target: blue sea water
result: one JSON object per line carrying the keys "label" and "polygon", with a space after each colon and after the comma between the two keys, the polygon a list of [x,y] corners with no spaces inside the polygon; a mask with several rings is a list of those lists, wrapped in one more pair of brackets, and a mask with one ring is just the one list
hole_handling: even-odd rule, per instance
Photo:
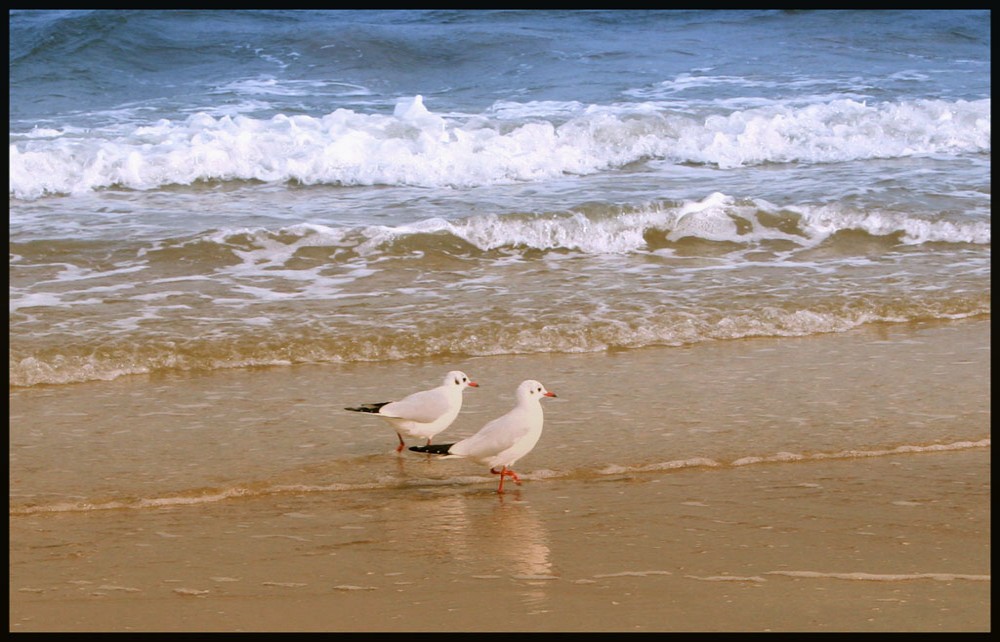
{"label": "blue sea water", "polygon": [[10,12],[9,369],[11,385],[66,384],[140,373],[467,355],[575,352],[838,332],[873,323],[958,319],[990,315],[991,169],[990,13],[986,11],[522,11],[420,10],[285,11],[19,10]]}

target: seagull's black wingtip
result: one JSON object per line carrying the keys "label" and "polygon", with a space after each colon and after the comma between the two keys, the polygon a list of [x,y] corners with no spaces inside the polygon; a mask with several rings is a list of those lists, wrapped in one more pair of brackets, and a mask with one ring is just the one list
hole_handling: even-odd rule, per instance
{"label": "seagull's black wingtip", "polygon": [[379,403],[375,403],[363,404],[358,407],[344,407],[345,410],[357,412],[377,414],[381,408],[391,402],[383,402]]}
{"label": "seagull's black wingtip", "polygon": [[415,452],[434,454],[448,454],[450,447],[454,444],[442,444],[438,445],[412,446],[408,449]]}

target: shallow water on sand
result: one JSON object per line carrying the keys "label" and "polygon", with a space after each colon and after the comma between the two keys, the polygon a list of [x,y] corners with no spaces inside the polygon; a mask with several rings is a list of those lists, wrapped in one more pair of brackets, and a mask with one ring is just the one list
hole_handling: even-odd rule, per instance
{"label": "shallow water on sand", "polygon": [[443,372],[460,367],[481,385],[465,391],[464,409],[455,424],[435,439],[440,444],[466,437],[513,405],[513,390],[523,378],[538,379],[560,397],[545,400],[546,426],[538,446],[515,467],[529,479],[588,479],[677,468],[763,465],[775,461],[888,456],[898,452],[989,447],[989,322],[960,323],[873,327],[845,334],[790,340],[757,340],[590,355],[479,358],[452,362],[331,365],[134,377],[119,381],[11,390],[11,513],[78,511],[222,501],[229,497],[304,492],[330,493],[493,483],[487,470],[468,461],[435,459],[409,452],[395,453],[396,435],[382,420],[343,410],[360,402],[381,401],[436,383]]}

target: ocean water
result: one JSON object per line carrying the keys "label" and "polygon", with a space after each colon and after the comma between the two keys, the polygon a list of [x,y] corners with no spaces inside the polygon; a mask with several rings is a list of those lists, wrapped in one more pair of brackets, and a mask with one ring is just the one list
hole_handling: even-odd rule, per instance
{"label": "ocean water", "polygon": [[282,364],[379,361],[439,356],[581,352],[845,331],[865,324],[974,317],[990,312],[990,21],[988,12],[562,11],[15,11],[10,13],[9,376],[14,387],[106,380],[131,374]]}
{"label": "ocean water", "polygon": [[[414,363],[464,363],[501,354],[520,359],[613,354],[658,346],[682,350],[756,338],[788,340],[915,324],[989,319],[991,299],[991,117],[990,12],[978,11],[17,11],[10,11],[9,372],[11,391],[53,401],[83,385],[160,376],[195,396],[203,376],[311,367],[397,366],[413,378],[392,382],[410,390],[435,384],[446,367],[420,371]],[[189,436],[177,424],[212,408],[215,398],[176,401],[175,439]],[[378,401],[388,387],[360,377],[346,403]],[[929,430],[921,439],[873,439],[873,451],[941,440]],[[728,458],[777,457],[775,448],[734,450]],[[715,456],[705,441],[671,457]],[[169,495],[192,484],[178,479],[145,496]],[[801,448],[840,452],[844,446],[801,439]],[[84,441],[69,427],[63,448],[71,452]],[[261,465],[279,465],[275,447],[261,451]],[[142,465],[157,463],[163,451],[139,451]],[[103,456],[99,449],[76,465],[88,469]],[[174,462],[202,452],[196,439]],[[501,410],[514,386],[497,390]],[[40,445],[19,435],[11,447]]]}

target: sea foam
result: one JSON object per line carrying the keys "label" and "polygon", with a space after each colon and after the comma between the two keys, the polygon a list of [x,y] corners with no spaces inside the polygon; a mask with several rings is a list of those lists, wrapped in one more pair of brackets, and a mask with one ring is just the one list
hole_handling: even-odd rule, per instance
{"label": "sea foam", "polygon": [[917,100],[873,105],[844,98],[805,106],[769,105],[704,116],[654,107],[644,103],[567,110],[566,105],[535,105],[529,118],[509,120],[510,105],[476,115],[435,114],[419,95],[398,101],[393,114],[363,113],[341,108],[322,116],[280,114],[268,119],[199,113],[182,120],[162,120],[146,125],[77,131],[52,127],[11,134],[9,194],[15,199],[33,199],[52,194],[76,194],[111,187],[146,190],[205,181],[293,182],[305,185],[400,185],[461,188],[548,180],[569,174],[588,175],[651,159],[729,168],[770,163],[825,163],[928,155],[989,153],[991,149],[991,99],[972,101]]}
{"label": "sea foam", "polygon": [[[781,207],[762,199],[741,199],[717,192],[700,199],[672,202],[658,202],[626,209],[609,207],[599,212],[576,210],[563,212],[503,215],[485,214],[452,220],[436,217],[406,224],[339,228],[316,224],[298,224],[273,230],[243,228],[210,233],[209,242],[235,247],[235,253],[272,266],[281,264],[302,247],[325,247],[349,250],[368,258],[391,251],[405,240],[445,236],[463,241],[476,250],[570,250],[586,254],[625,254],[653,252],[689,238],[752,247],[771,241],[787,242],[801,250],[814,247],[842,231],[859,231],[874,237],[890,237],[909,246],[932,242],[991,244],[991,224],[984,220],[935,220],[902,212],[879,210],[862,211],[841,205],[792,205]],[[410,243],[413,252],[420,252],[421,242]]]}

